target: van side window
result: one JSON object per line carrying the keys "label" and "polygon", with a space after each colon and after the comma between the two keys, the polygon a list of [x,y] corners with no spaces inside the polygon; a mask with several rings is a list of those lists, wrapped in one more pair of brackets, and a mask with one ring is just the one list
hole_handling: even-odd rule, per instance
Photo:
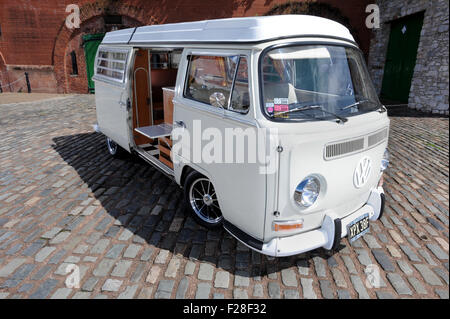
{"label": "van side window", "polygon": [[238,60],[238,56],[229,57],[219,56],[197,56],[193,55],[190,58],[187,80],[184,95],[187,98],[217,107],[222,107],[227,108],[232,85],[233,78]]}
{"label": "van side window", "polygon": [[233,90],[231,102],[230,109],[231,110],[241,113],[245,113],[248,111],[250,104],[249,92],[248,75],[248,68],[247,61],[246,57],[240,57]]}
{"label": "van side window", "polygon": [[249,107],[248,68],[246,57],[234,56],[199,56],[191,55],[190,60],[187,79],[185,88],[184,97],[216,107],[220,107],[241,113],[246,113]]}
{"label": "van side window", "polygon": [[96,61],[95,74],[96,75],[118,82],[123,83],[125,76],[126,64],[128,53],[126,52],[114,51],[110,51],[105,48],[100,48],[98,54]]}

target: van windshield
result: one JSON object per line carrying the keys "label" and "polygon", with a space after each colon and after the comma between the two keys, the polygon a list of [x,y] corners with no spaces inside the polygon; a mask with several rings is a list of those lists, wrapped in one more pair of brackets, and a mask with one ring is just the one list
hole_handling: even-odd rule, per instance
{"label": "van windshield", "polygon": [[304,45],[278,48],[266,52],[262,59],[262,94],[265,112],[268,117],[279,120],[318,120],[335,118],[342,119],[380,109],[381,105],[370,78],[361,52],[355,48],[327,45]]}

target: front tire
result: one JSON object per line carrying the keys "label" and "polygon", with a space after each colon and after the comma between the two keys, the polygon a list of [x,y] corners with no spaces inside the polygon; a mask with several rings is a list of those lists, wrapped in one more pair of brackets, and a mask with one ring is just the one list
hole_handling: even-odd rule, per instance
{"label": "front tire", "polygon": [[199,224],[209,229],[214,229],[220,227],[223,221],[223,216],[218,201],[217,195],[213,185],[207,177],[193,170],[187,177],[184,184],[185,199],[188,209]]}
{"label": "front tire", "polygon": [[125,150],[116,143],[111,139],[108,137],[106,137],[106,142],[108,151],[110,154],[112,156],[116,158],[122,158],[125,154]]}

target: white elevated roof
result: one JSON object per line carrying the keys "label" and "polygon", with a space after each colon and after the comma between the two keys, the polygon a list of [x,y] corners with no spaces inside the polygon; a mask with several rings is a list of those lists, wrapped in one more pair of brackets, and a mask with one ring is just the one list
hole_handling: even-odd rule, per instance
{"label": "white elevated roof", "polygon": [[275,16],[232,18],[168,24],[146,26],[115,31],[106,33],[102,43],[107,44],[157,44],[162,43],[166,44],[191,43],[222,43],[226,42],[255,43],[282,38],[297,37],[334,37],[355,42],[348,29],[341,24],[331,20],[315,16],[301,15],[279,15]]}

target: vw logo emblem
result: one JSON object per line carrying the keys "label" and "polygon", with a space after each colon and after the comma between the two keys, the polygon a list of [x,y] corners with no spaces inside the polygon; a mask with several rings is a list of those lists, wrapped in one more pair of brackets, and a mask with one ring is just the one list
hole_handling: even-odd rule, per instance
{"label": "vw logo emblem", "polygon": [[370,158],[366,156],[361,159],[358,163],[354,172],[353,181],[356,188],[360,188],[365,185],[368,180],[370,176],[371,170],[371,162]]}

